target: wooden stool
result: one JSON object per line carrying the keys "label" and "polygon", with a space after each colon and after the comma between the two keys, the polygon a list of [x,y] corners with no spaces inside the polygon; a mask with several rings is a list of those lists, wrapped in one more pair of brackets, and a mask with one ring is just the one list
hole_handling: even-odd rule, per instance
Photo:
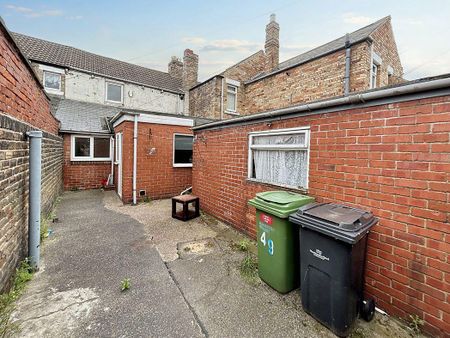
{"label": "wooden stool", "polygon": [[[184,221],[186,221],[200,216],[199,198],[193,195],[180,195],[172,198],[172,217]],[[177,213],[176,208],[176,203],[181,203],[183,207],[183,210]],[[189,210],[189,204],[195,204],[195,211]]]}

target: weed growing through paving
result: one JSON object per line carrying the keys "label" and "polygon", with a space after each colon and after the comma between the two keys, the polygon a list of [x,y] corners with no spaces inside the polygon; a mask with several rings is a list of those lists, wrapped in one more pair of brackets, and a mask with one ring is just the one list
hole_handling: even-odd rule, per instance
{"label": "weed growing through paving", "polygon": [[33,275],[33,270],[29,264],[28,259],[23,260],[19,266],[16,270],[13,280],[13,284],[11,290],[7,293],[0,295],[0,337],[4,337],[9,336],[18,331],[18,326],[10,322],[10,317],[15,308],[14,303],[20,296],[24,290],[27,282],[31,280]]}
{"label": "weed growing through paving", "polygon": [[240,265],[240,273],[244,280],[250,284],[254,285],[257,284],[258,280],[258,264],[255,256],[251,253],[247,252],[245,256]]}
{"label": "weed growing through paving", "polygon": [[251,243],[250,242],[248,239],[244,238],[238,243],[238,247],[240,251],[247,252],[249,251],[249,247]]}
{"label": "weed growing through paving", "polygon": [[424,324],[425,323],[423,319],[421,319],[418,315],[414,314],[415,315],[409,315],[409,327],[413,330],[415,334],[420,334],[421,332],[421,328]]}
{"label": "weed growing through paving", "polygon": [[121,290],[122,292],[128,290],[131,286],[130,279],[128,278],[126,278],[121,281]]}

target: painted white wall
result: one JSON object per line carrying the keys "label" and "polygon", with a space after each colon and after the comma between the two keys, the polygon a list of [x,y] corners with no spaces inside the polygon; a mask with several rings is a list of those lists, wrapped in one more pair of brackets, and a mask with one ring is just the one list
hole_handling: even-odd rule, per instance
{"label": "painted white wall", "polygon": [[[145,110],[157,112],[176,114],[183,113],[184,109],[183,106],[184,100],[181,100],[180,95],[130,83],[105,78],[97,75],[93,76],[83,72],[73,70],[69,70],[63,77],[64,86],[63,87],[65,98],[85,102],[110,105],[132,109]],[[106,81],[123,84],[123,104],[118,104],[106,101]]]}

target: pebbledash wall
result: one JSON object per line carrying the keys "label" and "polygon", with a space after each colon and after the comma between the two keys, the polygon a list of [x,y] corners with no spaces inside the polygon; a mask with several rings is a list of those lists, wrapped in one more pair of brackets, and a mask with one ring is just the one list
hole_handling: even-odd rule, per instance
{"label": "pebbledash wall", "polygon": [[27,255],[28,227],[28,155],[29,143],[25,134],[28,130],[43,130],[42,151],[42,212],[46,214],[50,210],[56,198],[62,190],[62,167],[63,153],[62,140],[58,135],[59,122],[54,118],[50,111],[50,103],[27,61],[22,55],[4,25],[0,21],[0,197],[0,290],[7,289],[10,279],[19,261]]}
{"label": "pebbledash wall", "polygon": [[[153,199],[157,199],[171,197],[181,193],[184,190],[192,185],[192,167],[173,167],[173,134],[180,134],[192,135],[191,127],[149,123],[138,122],[137,176],[137,180],[136,184],[138,200],[140,190],[145,190],[145,195]],[[122,200],[126,203],[132,202],[133,146],[133,138],[134,124],[130,121],[126,121],[121,123],[114,128],[115,134],[123,132],[122,151]],[[118,166],[115,165],[114,172],[114,179],[117,187]]]}
{"label": "pebbledash wall", "polygon": [[74,190],[95,189],[103,187],[102,181],[107,179],[109,174],[111,173],[111,161],[71,161],[71,134],[63,134],[64,144],[64,165],[63,169],[64,175],[64,190]]}
{"label": "pebbledash wall", "polygon": [[380,220],[369,235],[366,278],[366,293],[376,298],[377,306],[396,316],[407,319],[407,314],[417,314],[426,321],[424,330],[436,336],[446,336],[450,330],[450,227],[449,223],[450,179],[450,95],[432,98],[392,103],[305,116],[274,118],[269,122],[250,122],[238,125],[224,125],[209,129],[195,129],[193,180],[193,193],[200,197],[202,209],[255,238],[255,209],[247,205],[247,201],[261,191],[283,189],[277,186],[253,182],[247,179],[248,138],[249,132],[307,126],[311,129],[309,174],[309,195],[320,201],[335,201],[371,210]]}

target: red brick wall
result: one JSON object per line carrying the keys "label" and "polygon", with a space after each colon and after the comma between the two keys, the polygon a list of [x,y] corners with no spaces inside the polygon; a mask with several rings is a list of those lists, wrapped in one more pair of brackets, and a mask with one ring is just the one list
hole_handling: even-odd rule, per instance
{"label": "red brick wall", "polygon": [[[139,190],[146,190],[147,196],[153,199],[165,198],[175,196],[188,187],[192,186],[192,168],[177,168],[172,166],[173,158],[173,133],[192,134],[190,127],[141,123],[138,124],[138,151],[137,174],[137,194],[139,198]],[[133,146],[133,122],[126,121],[115,128],[115,132],[123,132],[123,174],[122,178],[123,186],[123,201],[128,203],[132,201]],[[148,154],[153,147],[156,152],[152,155]]]}
{"label": "red brick wall", "polygon": [[279,189],[275,186],[247,182],[248,132],[261,130],[311,126],[309,194],[319,201],[336,201],[365,208],[373,212],[381,220],[370,233],[366,277],[366,292],[376,298],[378,306],[391,314],[404,318],[411,313],[415,313],[426,320],[426,330],[433,334],[442,336],[450,331],[450,228],[449,223],[450,179],[450,96],[311,116],[299,117],[272,122],[270,126],[264,123],[198,132],[194,148],[193,190],[200,197],[202,209],[255,238],[255,209],[246,204],[259,191]]}
{"label": "red brick wall", "polygon": [[41,86],[26,63],[20,55],[16,46],[11,41],[2,26],[0,29],[0,112],[32,125],[40,129],[53,134],[58,134],[59,123],[50,112],[50,103]]}
{"label": "red brick wall", "polygon": [[64,189],[69,190],[78,189],[82,190],[87,189],[94,189],[102,187],[102,180],[107,178],[111,171],[111,161],[71,161],[71,135],[65,133],[64,138]]}

